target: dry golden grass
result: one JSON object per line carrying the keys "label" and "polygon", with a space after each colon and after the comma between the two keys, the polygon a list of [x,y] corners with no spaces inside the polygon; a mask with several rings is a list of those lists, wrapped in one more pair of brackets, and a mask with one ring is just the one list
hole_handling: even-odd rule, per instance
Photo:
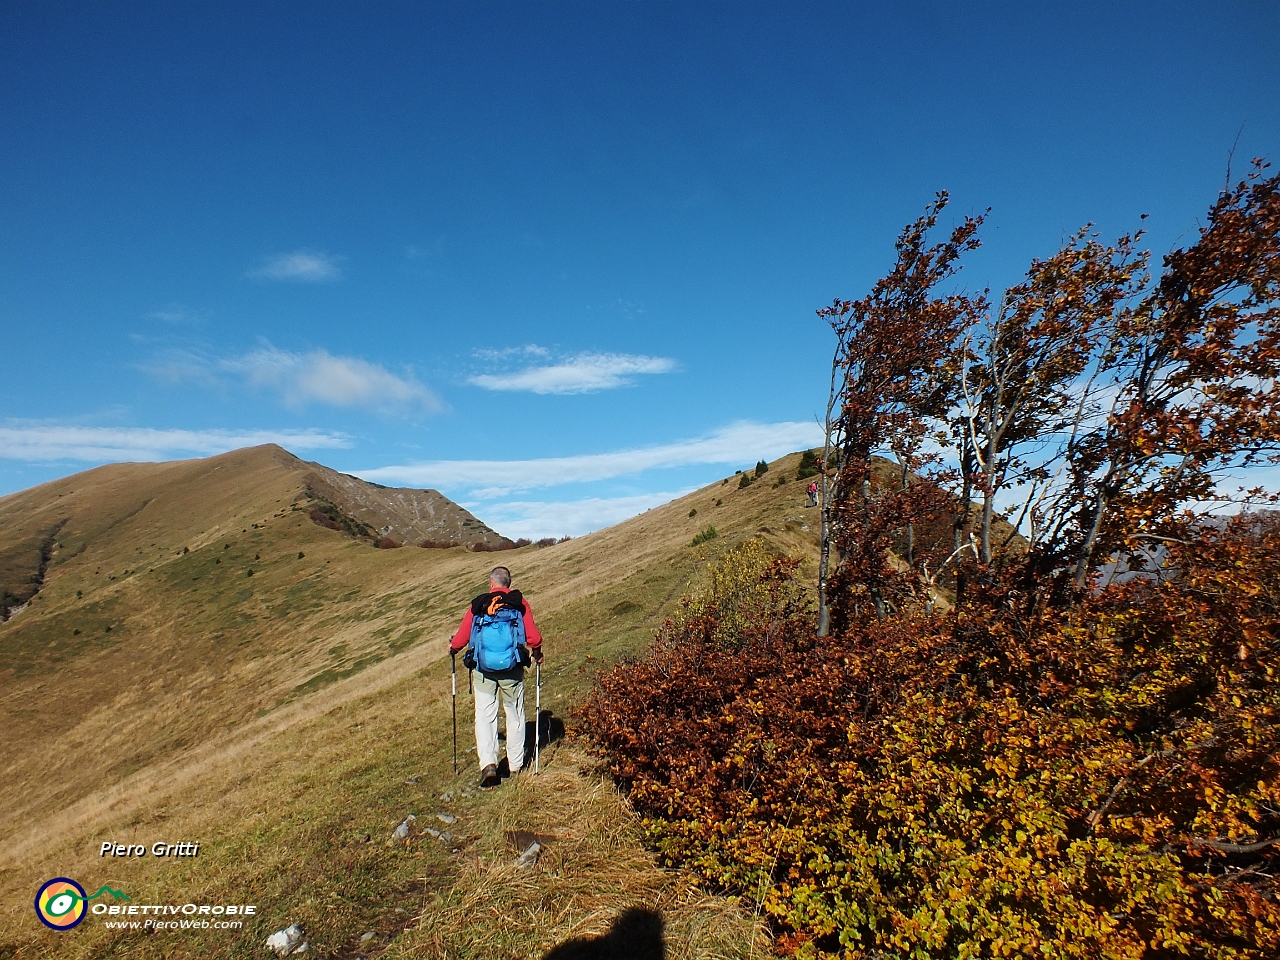
{"label": "dry golden grass", "polygon": [[[679,872],[659,868],[642,846],[635,819],[612,785],[577,747],[549,750],[548,762],[539,775],[523,774],[504,786],[500,802],[486,805],[472,824],[479,838],[468,848],[456,881],[427,898],[419,923],[393,942],[383,957],[483,957],[505,960],[536,958],[565,941],[603,936],[626,910],[641,909],[659,916],[668,960],[740,960],[771,955],[761,925],[734,900],[705,894]],[[535,866],[517,865],[522,846],[536,835],[544,848]],[[513,844],[512,834],[527,833]]]}
{"label": "dry golden grass", "polygon": [[[0,655],[9,659],[0,715],[11,734],[0,774],[0,956],[258,956],[267,933],[296,921],[307,929],[316,956],[354,956],[363,930],[394,931],[425,910],[422,927],[403,936],[403,950],[482,875],[426,841],[392,850],[362,837],[384,837],[406,813],[433,815],[443,792],[471,782],[469,697],[459,696],[462,774],[449,773],[447,660],[443,641],[495,562],[511,565],[547,636],[544,707],[563,717],[597,670],[643,649],[656,626],[704,566],[726,546],[761,534],[778,549],[816,556],[816,530],[800,483],[772,485],[799,460],[792,455],[750,488],[717,483],[618,526],[553,547],[491,555],[426,549],[373,550],[287,509],[296,489],[266,457],[247,457],[229,486],[182,465],[130,465],[108,485],[122,520],[103,507],[99,524],[66,531],[64,554],[32,609],[0,628]],[[451,811],[481,823],[477,851],[500,834],[508,800],[524,804],[554,782],[573,785],[547,800],[581,835],[548,848],[548,865],[570,856],[559,892],[507,943],[512,955],[530,956],[564,938],[602,931],[622,907],[645,903],[664,912],[672,956],[741,956],[741,919],[733,905],[702,896],[653,865],[626,824],[625,808],[598,780],[579,776],[575,760],[572,776],[552,765],[545,776],[454,804]],[[111,883],[140,901],[255,901],[261,912],[238,934],[145,936],[110,932],[88,921],[70,934],[47,931],[37,923],[30,901],[39,883],[53,875]],[[200,857],[187,863],[102,860],[98,843],[188,839],[202,842]],[[723,536],[695,549],[689,541],[710,522]],[[114,627],[81,641],[70,628],[106,622]],[[83,477],[65,480],[65,496],[83,487]],[[150,501],[134,510],[145,484]]]}
{"label": "dry golden grass", "polygon": [[422,638],[444,629],[474,589],[476,558],[461,551],[377,551],[317,525],[290,505],[304,487],[308,466],[274,448],[257,448],[203,461],[102,468],[0,501],[5,525],[70,510],[45,587],[29,609],[0,627],[0,670],[6,674],[0,716],[11,738],[0,768],[0,865],[107,803],[120,803],[122,794],[148,795],[157,781],[182,781],[216,757],[233,758],[240,749],[308,714],[292,708],[296,699],[410,650],[418,653],[370,676],[382,684],[422,665]]}

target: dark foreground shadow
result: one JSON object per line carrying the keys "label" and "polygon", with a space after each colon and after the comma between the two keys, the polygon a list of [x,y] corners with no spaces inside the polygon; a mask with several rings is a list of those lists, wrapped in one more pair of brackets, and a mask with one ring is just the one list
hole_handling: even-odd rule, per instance
{"label": "dark foreground shadow", "polygon": [[628,908],[615,921],[606,934],[592,938],[576,938],[558,945],[544,956],[542,960],[666,960],[663,939],[664,922],[659,912],[638,908]]}
{"label": "dark foreground shadow", "polygon": [[[540,728],[541,734],[541,748],[544,749],[553,743],[564,738],[566,730],[563,720],[554,716],[551,710],[541,710],[537,721],[526,720],[524,757],[526,769],[533,769],[535,754],[535,740]],[[504,779],[510,776],[509,759],[504,755],[498,762],[499,776]],[[500,729],[498,736],[499,741],[505,741],[507,737],[506,732]]]}
{"label": "dark foreground shadow", "polygon": [[526,721],[525,757],[532,757],[534,750],[536,737],[541,733],[541,746],[544,748],[565,737],[565,725],[563,720],[555,716],[551,710],[543,709],[538,716],[537,721]]}

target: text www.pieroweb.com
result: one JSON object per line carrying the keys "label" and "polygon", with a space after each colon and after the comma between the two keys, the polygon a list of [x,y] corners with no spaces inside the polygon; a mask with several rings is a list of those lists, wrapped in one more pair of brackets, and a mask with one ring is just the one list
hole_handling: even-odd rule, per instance
{"label": "text www.pieroweb.com", "polygon": [[141,917],[137,919],[105,919],[103,925],[105,929],[124,930],[237,930],[243,928],[243,922],[237,915],[246,916],[256,914],[256,905],[142,905],[96,905],[91,912],[110,916]]}
{"label": "text www.pieroweb.com", "polygon": [[127,930],[150,930],[217,929],[241,929],[244,922],[237,920],[184,919],[162,920],[149,918],[145,920],[123,921],[106,921],[103,925],[106,929]]}

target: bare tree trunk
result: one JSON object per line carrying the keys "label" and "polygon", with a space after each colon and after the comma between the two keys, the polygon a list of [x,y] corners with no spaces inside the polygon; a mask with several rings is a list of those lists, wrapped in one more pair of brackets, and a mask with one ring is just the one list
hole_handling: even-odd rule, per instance
{"label": "bare tree trunk", "polygon": [[[909,522],[906,526],[905,560],[909,567],[914,568],[914,525]],[[909,472],[905,461],[899,458],[901,491],[905,493],[909,486]]]}
{"label": "bare tree trunk", "polygon": [[871,597],[876,614],[877,620],[883,621],[887,615],[887,608],[882,595],[878,587],[873,586],[870,591]]}
{"label": "bare tree trunk", "polygon": [[824,474],[819,485],[820,495],[820,548],[819,571],[819,613],[817,635],[824,638],[830,634],[830,612],[827,600],[826,586],[830,547],[827,496],[826,491],[826,478]]}
{"label": "bare tree trunk", "polygon": [[961,457],[961,489],[958,506],[953,521],[953,551],[959,551],[965,541],[964,530],[967,524],[971,510],[970,499],[972,492],[972,482],[971,478],[972,464],[967,454]]}
{"label": "bare tree trunk", "polygon": [[1092,517],[1073,572],[1073,586],[1077,592],[1082,591],[1090,569],[1098,537],[1110,500],[1108,493],[1108,482],[1112,475],[1110,470],[1100,483],[1092,508]]}
{"label": "bare tree trunk", "polygon": [[[995,463],[998,447],[998,436],[993,415],[987,429],[987,440],[986,461],[984,470],[983,505],[981,532],[981,550],[982,562],[989,566],[992,561],[991,532],[994,510],[995,479]],[[1003,388],[998,393],[998,399],[1003,400]]]}
{"label": "bare tree trunk", "polygon": [[982,515],[980,540],[981,544],[981,553],[984,564],[990,565],[992,559],[991,534],[993,515],[993,491],[988,487],[984,492],[984,498]]}
{"label": "bare tree trunk", "polygon": [[[963,547],[965,538],[965,528],[968,523],[971,510],[970,498],[972,493],[972,472],[973,466],[971,454],[966,444],[961,459],[962,482],[959,506],[953,524],[953,555],[958,558]],[[958,566],[956,574],[955,603],[958,608],[962,602],[967,582],[963,566]]]}
{"label": "bare tree trunk", "polygon": [[826,589],[829,565],[831,531],[828,489],[828,464],[831,453],[833,428],[832,416],[837,397],[836,382],[840,366],[838,345],[836,354],[833,359],[828,401],[824,422],[824,444],[819,476],[820,545],[818,596],[819,608],[817,635],[823,637],[830,635],[830,612]]}
{"label": "bare tree trunk", "polygon": [[[1072,579],[1077,594],[1084,589],[1092,563],[1102,525],[1114,494],[1122,489],[1134,467],[1134,462],[1132,458],[1118,460],[1113,448],[1105,475],[1099,480],[1091,511],[1092,515],[1075,566]],[[1153,382],[1160,367],[1164,351],[1158,345],[1145,348],[1139,367],[1133,377],[1133,399],[1131,403],[1146,406],[1150,398]]]}

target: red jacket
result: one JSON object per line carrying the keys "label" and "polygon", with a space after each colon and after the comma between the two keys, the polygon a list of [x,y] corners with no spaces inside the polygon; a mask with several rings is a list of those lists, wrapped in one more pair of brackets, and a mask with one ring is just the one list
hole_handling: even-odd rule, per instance
{"label": "red jacket", "polygon": [[[474,617],[469,604],[459,627],[452,638],[450,644],[451,652],[457,652],[469,645]],[[532,649],[540,649],[542,642],[542,636],[535,623],[529,603],[526,598],[522,601],[523,609],[523,620],[527,645]],[[509,593],[509,588],[496,587],[492,592]]]}

